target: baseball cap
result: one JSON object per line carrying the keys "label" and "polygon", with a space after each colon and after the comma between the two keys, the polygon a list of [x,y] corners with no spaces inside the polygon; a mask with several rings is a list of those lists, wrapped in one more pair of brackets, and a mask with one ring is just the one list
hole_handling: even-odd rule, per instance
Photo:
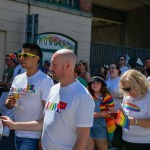
{"label": "baseball cap", "polygon": [[11,54],[7,54],[6,57],[8,56],[11,57],[12,60],[16,59],[16,55],[12,53]]}

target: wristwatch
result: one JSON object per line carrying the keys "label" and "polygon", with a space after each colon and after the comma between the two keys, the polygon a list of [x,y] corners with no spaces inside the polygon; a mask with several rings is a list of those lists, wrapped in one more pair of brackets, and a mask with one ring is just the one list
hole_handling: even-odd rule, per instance
{"label": "wristwatch", "polygon": [[134,122],[135,123],[133,124],[138,125],[138,121],[135,117]]}

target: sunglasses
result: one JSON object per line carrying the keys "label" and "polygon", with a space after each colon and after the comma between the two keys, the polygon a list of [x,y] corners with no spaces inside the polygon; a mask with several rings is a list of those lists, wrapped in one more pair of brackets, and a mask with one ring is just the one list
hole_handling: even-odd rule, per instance
{"label": "sunglasses", "polygon": [[109,69],[112,69],[113,70],[117,68],[113,67],[109,67]]}
{"label": "sunglasses", "polygon": [[127,93],[131,92],[132,90],[132,88],[130,87],[126,87],[128,88],[122,88],[123,91]]}
{"label": "sunglasses", "polygon": [[29,58],[31,56],[32,57],[36,56],[36,55],[28,53],[19,53],[18,56],[18,58],[24,57],[25,58]]}
{"label": "sunglasses", "polygon": [[117,59],[120,61],[124,61],[124,59]]}
{"label": "sunglasses", "polygon": [[9,59],[5,59],[5,61],[9,61]]}

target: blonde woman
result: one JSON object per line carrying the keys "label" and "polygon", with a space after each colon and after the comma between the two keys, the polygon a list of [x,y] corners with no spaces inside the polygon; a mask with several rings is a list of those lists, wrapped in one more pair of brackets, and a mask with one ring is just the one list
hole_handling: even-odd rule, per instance
{"label": "blonde woman", "polygon": [[120,79],[120,88],[124,95],[123,102],[123,107],[130,121],[130,130],[124,129],[123,127],[123,131],[124,149],[122,150],[149,150],[150,148],[150,87],[148,82],[143,74],[135,70],[129,70],[122,75]]}

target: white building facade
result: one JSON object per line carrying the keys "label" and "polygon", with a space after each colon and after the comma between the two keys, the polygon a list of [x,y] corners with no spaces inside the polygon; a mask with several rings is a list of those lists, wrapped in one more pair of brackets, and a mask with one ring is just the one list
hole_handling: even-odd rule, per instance
{"label": "white building facade", "polygon": [[[77,55],[79,60],[82,59],[86,60],[89,62],[90,55],[91,33],[91,28],[92,16],[90,11],[86,11],[86,12],[79,10],[72,9],[58,5],[56,5],[49,3],[44,2],[37,0],[0,0],[0,57],[1,55],[0,64],[0,80],[2,77],[3,71],[5,67],[5,56],[6,54],[16,52],[22,48],[22,44],[26,42],[26,30],[27,20],[26,22],[27,15],[38,14],[38,34],[40,34],[52,32],[62,34],[66,36],[71,38],[77,42]],[[81,1],[84,2],[83,0]]]}

